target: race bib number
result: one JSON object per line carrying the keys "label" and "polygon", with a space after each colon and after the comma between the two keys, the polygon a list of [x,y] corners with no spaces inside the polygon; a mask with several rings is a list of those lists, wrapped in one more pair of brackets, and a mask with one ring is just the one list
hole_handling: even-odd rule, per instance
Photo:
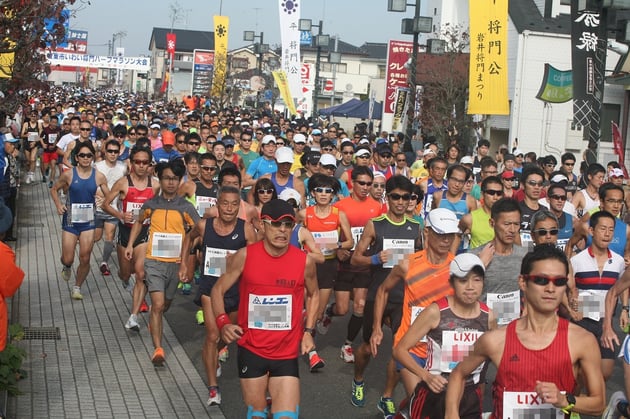
{"label": "race bib number", "polygon": [[[459,363],[468,355],[477,339],[484,333],[476,330],[461,331],[451,330],[444,330],[442,333],[442,342],[440,362],[440,368],[442,372],[450,373],[455,367]],[[476,369],[483,369],[483,364]]]}
{"label": "race bib number", "polygon": [[503,419],[564,419],[564,413],[559,409],[555,408],[552,404],[543,402],[536,392],[511,392],[505,391],[503,395]]}
{"label": "race bib number", "polygon": [[226,263],[228,254],[232,254],[236,252],[235,250],[230,250],[208,247],[206,247],[205,257],[204,262],[204,275],[209,276],[213,276],[218,277],[222,275],[226,270]]}
{"label": "race bib number", "polygon": [[141,203],[131,202],[127,202],[126,205],[125,212],[131,212],[133,217],[134,222],[138,220],[140,211],[143,204]]}
{"label": "race bib number", "polygon": [[176,233],[159,233],[153,233],[151,254],[153,257],[170,258],[178,258],[180,257],[182,242],[182,234]]}
{"label": "race bib number", "polygon": [[351,227],[351,231],[352,237],[354,241],[354,244],[351,250],[354,251],[363,233],[364,229],[364,227]]}
{"label": "race bib number", "polygon": [[[410,327],[416,319],[424,309],[424,307],[414,306],[411,307],[411,310]],[[426,335],[423,337],[418,341],[424,343],[428,342]]]}
{"label": "race bib number", "polygon": [[48,134],[48,143],[50,144],[54,144],[56,143],[58,134],[54,133],[55,134]]}
{"label": "race bib number", "polygon": [[248,303],[248,327],[252,329],[271,330],[291,330],[292,302],[292,295],[267,295],[261,296],[253,294],[249,294]]}
{"label": "race bib number", "polygon": [[71,207],[71,223],[89,223],[94,221],[94,204],[90,203],[73,203]]}
{"label": "race bib number", "polygon": [[33,132],[28,134],[28,141],[30,142],[34,142],[38,141],[39,137],[37,133],[33,133]]}
{"label": "race bib number", "polygon": [[206,210],[207,209],[211,207],[216,205],[217,200],[215,197],[197,196],[196,201],[197,199],[197,206],[198,212],[200,216],[203,216]]}
{"label": "race bib number", "polygon": [[568,243],[569,239],[558,239],[557,242],[556,246],[562,250],[564,251]]}
{"label": "race bib number", "polygon": [[324,256],[333,256],[337,247],[337,244],[339,240],[339,236],[337,230],[321,232],[313,232],[312,234],[315,242],[318,246]]}
{"label": "race bib number", "polygon": [[502,294],[492,293],[487,293],[487,304],[494,312],[497,319],[497,325],[504,325],[520,317],[520,292],[518,291]]}
{"label": "race bib number", "polygon": [[520,232],[521,242],[521,246],[524,247],[528,248],[533,245],[533,240],[531,236],[531,233],[526,231],[522,231]]}
{"label": "race bib number", "polygon": [[578,309],[583,315],[585,317],[598,321],[605,316],[605,298],[607,291],[605,290],[579,290],[578,301]]}
{"label": "race bib number", "polygon": [[383,250],[388,250],[390,253],[390,255],[387,262],[383,264],[383,268],[392,268],[405,258],[406,255],[413,253],[414,249],[414,240],[406,239],[387,239],[383,238]]}

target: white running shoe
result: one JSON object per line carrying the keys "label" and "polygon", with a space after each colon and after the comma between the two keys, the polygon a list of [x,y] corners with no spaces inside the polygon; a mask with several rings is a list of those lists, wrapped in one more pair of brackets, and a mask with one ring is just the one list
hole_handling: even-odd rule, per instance
{"label": "white running shoe", "polygon": [[344,362],[349,363],[354,363],[355,357],[354,359],[353,349],[351,345],[344,344],[341,348],[340,353],[340,358],[344,360]]}
{"label": "white running shoe", "polygon": [[80,287],[74,286],[72,291],[71,294],[71,298],[75,300],[81,300],[83,299],[83,295],[81,293]]}
{"label": "white running shoe", "polygon": [[624,393],[619,390],[611,395],[610,400],[606,409],[601,417],[603,419],[617,419],[621,417],[621,414],[617,408],[618,403],[626,400]]}
{"label": "white running shoe", "polygon": [[125,328],[129,330],[133,330],[137,332],[140,330],[139,324],[137,321],[137,315],[133,314],[131,314],[128,320],[125,325]]}
{"label": "white running shoe", "polygon": [[213,386],[209,388],[209,397],[207,401],[207,406],[220,405],[221,403],[221,395],[218,387],[217,386]]}

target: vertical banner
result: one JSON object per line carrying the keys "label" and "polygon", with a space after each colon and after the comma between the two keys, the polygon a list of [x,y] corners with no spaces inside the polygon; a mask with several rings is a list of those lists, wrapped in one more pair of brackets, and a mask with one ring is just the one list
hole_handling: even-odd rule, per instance
{"label": "vertical banner", "polygon": [[403,125],[403,117],[406,115],[408,98],[409,94],[409,89],[405,87],[403,88],[400,87],[396,89],[395,95],[392,127],[392,131],[399,131]]}
{"label": "vertical banner", "polygon": [[[292,96],[291,103],[295,98],[299,108],[304,100],[302,92],[302,81],[300,51],[300,44],[301,34],[299,30],[298,23],[300,16],[300,11],[298,1],[293,1],[279,0],[279,11],[282,49],[281,68],[285,73]],[[289,105],[289,101],[285,100],[289,107],[295,109],[295,105]]]}
{"label": "vertical banner", "polygon": [[312,92],[314,88],[314,84],[315,80],[314,75],[314,64],[308,63],[301,63],[301,92],[303,99],[298,102],[297,110],[304,116],[310,116],[312,109],[313,104],[312,99]]}
{"label": "vertical banner", "polygon": [[228,37],[229,27],[229,17],[214,15],[214,41],[215,45],[214,60],[214,74],[212,84],[211,97],[219,97],[223,94],[226,80],[227,62]]}
{"label": "vertical banner", "polygon": [[471,42],[470,51],[469,85],[469,97],[468,114],[484,114],[505,115],[509,114],[507,53],[508,53],[507,35],[508,29],[508,0],[477,0],[474,7],[470,7],[470,36]]}
{"label": "vertical banner", "polygon": [[578,10],[578,2],[571,2],[571,15],[572,25],[571,30],[573,85],[573,122],[588,128],[589,148],[594,148],[599,140],[600,132],[600,115],[603,92],[607,40],[606,33],[605,17],[602,9],[596,9]]}
{"label": "vertical banner", "polygon": [[385,99],[383,113],[395,114],[398,92],[398,88],[404,88],[408,86],[406,62],[409,60],[413,47],[413,42],[390,40],[388,46],[386,76],[386,86]]}
{"label": "vertical banner", "polygon": [[209,96],[211,92],[213,74],[214,74],[214,51],[195,49],[193,52],[193,62],[192,81],[191,94],[194,95],[205,96],[203,95]]}
{"label": "vertical banner", "polygon": [[624,172],[624,176],[627,180],[628,176],[628,172],[625,164],[625,151],[622,139],[622,135],[618,125],[613,121],[611,121],[612,128],[613,146],[614,151],[618,156],[619,164]]}
{"label": "vertical banner", "polygon": [[297,115],[296,107],[291,95],[291,92],[286,73],[282,70],[272,72],[275,81],[278,86],[281,95],[291,115]]}

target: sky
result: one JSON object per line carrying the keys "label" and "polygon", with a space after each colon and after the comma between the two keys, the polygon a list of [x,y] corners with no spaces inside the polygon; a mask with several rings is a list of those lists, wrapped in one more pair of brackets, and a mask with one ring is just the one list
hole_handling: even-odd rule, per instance
{"label": "sky", "polygon": [[[180,19],[173,26],[179,29],[213,31],[213,15],[221,14],[230,17],[229,50],[251,43],[242,40],[244,31],[253,30],[258,34],[264,32],[264,42],[272,46],[280,44],[278,0],[88,0],[76,1],[72,9],[77,9],[70,20],[70,29],[88,30],[88,53],[95,55],[108,55],[108,44],[113,34],[125,31],[126,36],[116,41],[115,47],[125,47],[125,56],[149,55],[148,47],[153,27],[170,27],[172,18],[171,6],[178,5]],[[359,47],[365,42],[386,42],[390,39],[411,40],[411,36],[400,34],[401,19],[413,17],[413,7],[408,7],[406,13],[387,12],[387,0],[294,0],[301,9],[301,18],[312,19],[314,24],[323,19],[323,33],[332,36],[338,35],[340,40]],[[318,28],[314,27],[311,32],[316,33]]]}

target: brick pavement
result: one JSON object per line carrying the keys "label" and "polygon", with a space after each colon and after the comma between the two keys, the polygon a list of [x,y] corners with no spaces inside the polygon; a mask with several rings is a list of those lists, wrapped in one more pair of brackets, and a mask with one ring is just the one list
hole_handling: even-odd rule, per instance
{"label": "brick pavement", "polygon": [[[141,333],[129,332],[123,326],[130,314],[131,298],[116,276],[103,277],[97,267],[102,254],[102,241],[95,246],[92,256],[90,273],[82,288],[84,301],[73,301],[70,296],[79,255],[75,257],[72,278],[68,284],[62,280],[60,259],[61,237],[60,221],[50,197],[48,187],[42,183],[21,186],[19,199],[17,241],[15,247],[17,263],[27,272],[23,284],[11,303],[10,322],[32,327],[56,327],[60,329],[61,340],[26,340],[19,344],[28,352],[24,366],[29,376],[19,383],[22,395],[10,398],[7,407],[8,418],[75,418],[140,417],[225,418],[218,407],[206,408],[207,390],[204,382],[176,338],[168,323],[164,322],[163,344],[167,360],[164,368],[155,369],[150,362],[153,347],[147,328],[148,315],[140,315]],[[115,251],[110,262],[113,273],[118,271]]]}

